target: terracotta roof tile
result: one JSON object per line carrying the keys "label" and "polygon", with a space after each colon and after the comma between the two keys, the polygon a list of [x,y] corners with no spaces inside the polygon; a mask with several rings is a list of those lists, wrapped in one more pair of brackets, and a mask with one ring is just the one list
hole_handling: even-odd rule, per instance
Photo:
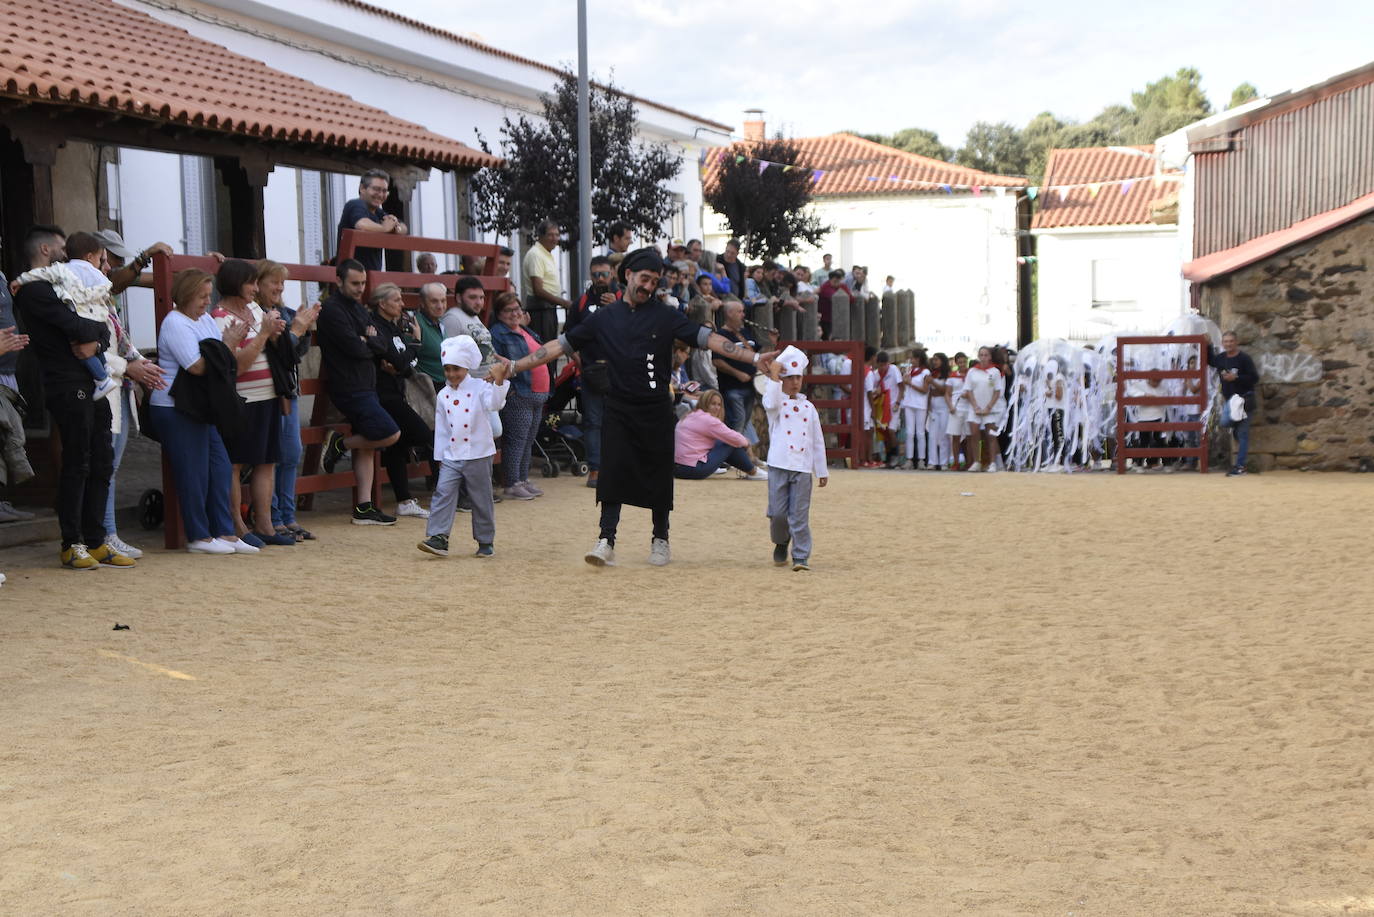
{"label": "terracotta roof tile", "polygon": [[[1154,183],[1152,165],[1148,158],[1106,148],[1077,148],[1073,149],[1053,149],[1049,153],[1043,184],[1037,198],[1037,208],[1032,224],[1034,229],[1151,224],[1151,204],[1176,193],[1177,182]],[[1128,147],[1146,153],[1153,153],[1153,145]],[[1101,187],[1094,196],[1090,184],[1116,181]],[[1055,188],[1070,185],[1065,197]],[[1122,179],[1138,179],[1127,186]]]}
{"label": "terracotta roof tile", "polygon": [[[433,164],[473,168],[495,164],[498,159],[385,112],[202,39],[141,12],[103,0],[54,0],[40,5],[32,0],[0,0],[0,32],[6,40],[0,48],[0,96],[116,110],[124,114],[280,141],[308,143]],[[81,23],[81,29],[65,29],[61,23]]]}
{"label": "terracotta roof tile", "polygon": [[[944,194],[941,184],[987,187],[1018,188],[1028,185],[1027,179],[992,174],[899,150],[845,132],[820,137],[794,138],[790,141],[799,149],[798,166],[826,173],[814,184],[813,195],[817,197],[863,195],[928,194]],[[709,156],[704,183],[708,187],[715,182],[721,159],[717,154]],[[725,151],[726,155],[751,155],[752,143],[740,142]]]}

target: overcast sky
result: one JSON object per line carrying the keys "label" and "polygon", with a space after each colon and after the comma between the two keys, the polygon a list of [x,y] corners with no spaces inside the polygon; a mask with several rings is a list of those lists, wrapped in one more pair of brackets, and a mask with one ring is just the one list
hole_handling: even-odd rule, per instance
{"label": "overcast sky", "polygon": [[[1043,109],[1080,122],[1109,104],[1129,101],[1130,92],[1185,65],[1199,68],[1212,103],[1223,109],[1235,85],[1248,80],[1266,94],[1309,84],[1374,59],[1374,2],[1359,0],[1216,2],[1212,0],[1159,0],[1154,3],[1070,0],[1033,3],[990,0],[589,0],[592,72],[635,94],[739,128],[744,108],[764,108],[770,133],[779,127],[793,136],[812,136],[845,129],[886,133],[910,126],[933,128],[947,145],[958,148],[973,121],[1007,121],[1020,126]],[[512,5],[446,0],[373,0],[401,13],[552,64],[576,62],[576,6],[573,0],[526,0]]]}

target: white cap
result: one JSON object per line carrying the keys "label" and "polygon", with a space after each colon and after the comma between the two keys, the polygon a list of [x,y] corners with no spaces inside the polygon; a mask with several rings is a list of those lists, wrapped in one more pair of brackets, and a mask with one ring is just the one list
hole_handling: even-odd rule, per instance
{"label": "white cap", "polygon": [[809,364],[809,360],[803,351],[789,344],[776,359],[782,366],[781,376],[805,375]]}
{"label": "white cap", "polygon": [[473,370],[481,364],[481,355],[480,350],[474,339],[468,335],[459,335],[444,340],[441,344],[441,363]]}

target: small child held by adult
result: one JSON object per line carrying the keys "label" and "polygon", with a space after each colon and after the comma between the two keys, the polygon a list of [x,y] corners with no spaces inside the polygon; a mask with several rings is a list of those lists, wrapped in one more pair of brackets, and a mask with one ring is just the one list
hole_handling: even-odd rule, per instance
{"label": "small child held by adult", "polygon": [[[81,317],[104,324],[108,321],[111,283],[99,267],[105,252],[90,233],[75,233],[68,241],[68,249],[72,254],[69,261],[56,263],[24,273],[16,282],[21,285],[32,280],[45,280],[52,284],[57,295]],[[99,352],[80,361],[96,383],[92,398],[99,400],[119,388],[119,383],[107,371],[105,354]],[[83,244],[83,240],[89,240],[90,244]]]}
{"label": "small child held by adult", "polygon": [[773,561],[778,567],[787,565],[790,541],[793,571],[808,571],[812,545],[809,517],[813,477],[819,487],[825,487],[828,480],[824,439],[817,409],[800,390],[809,359],[797,348],[789,346],[770,365],[762,401],[769,424],[768,482],[769,490],[768,515],[772,540],[774,544]]}
{"label": "small child held by adult", "polygon": [[483,363],[479,347],[471,336],[461,335],[445,339],[441,344],[441,362],[447,384],[436,394],[434,457],[441,464],[426,526],[426,539],[417,545],[422,551],[442,557],[448,556],[450,535],[458,503],[460,483],[464,483],[472,506],[471,516],[472,534],[478,545],[476,557],[491,557],[494,553],[494,501],[492,485],[492,464],[496,449],[489,415],[503,408],[510,385],[506,378],[510,362],[498,356],[486,380],[476,378],[472,371]]}

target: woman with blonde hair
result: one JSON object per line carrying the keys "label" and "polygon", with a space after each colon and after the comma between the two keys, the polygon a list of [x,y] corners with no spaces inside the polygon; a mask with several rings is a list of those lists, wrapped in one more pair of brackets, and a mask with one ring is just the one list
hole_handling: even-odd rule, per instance
{"label": "woman with blonde hair", "polygon": [[680,420],[675,429],[674,477],[681,479],[705,479],[726,465],[737,468],[746,480],[763,481],[768,479],[755,465],[746,452],[748,441],[744,435],[735,431],[725,424],[724,399],[717,390],[705,390],[700,393],[695,409]]}

